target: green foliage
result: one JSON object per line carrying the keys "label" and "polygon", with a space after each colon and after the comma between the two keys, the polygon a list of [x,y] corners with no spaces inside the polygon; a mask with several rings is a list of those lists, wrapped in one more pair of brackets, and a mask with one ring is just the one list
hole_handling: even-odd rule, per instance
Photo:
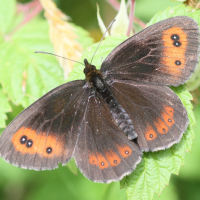
{"label": "green foliage", "polygon": [[66,164],[68,165],[66,165],[73,174],[77,175],[78,171],[78,169],[75,162],[74,158],[73,158]]}
{"label": "green foliage", "polygon": [[10,40],[4,40],[0,45],[0,58],[1,56],[0,65],[0,82],[2,83],[3,89],[7,94],[14,104],[20,104],[24,107],[26,107],[32,103],[44,94],[55,87],[63,83],[62,71],[57,62],[56,58],[52,56],[48,56],[41,54],[35,54],[34,52],[38,50],[44,51],[51,52],[53,51],[52,46],[49,39],[48,32],[48,25],[46,21],[37,19],[32,20],[32,21],[21,28],[18,31],[11,35],[8,34]]}
{"label": "green foliage", "polygon": [[11,1],[5,1],[8,3],[1,1],[2,6],[0,6],[1,9],[6,10],[6,14],[2,11],[0,14],[0,21],[7,23],[2,23],[0,31],[0,35],[2,36],[2,40],[0,42],[0,81],[3,87],[3,91],[6,93],[13,103],[20,104],[24,107],[26,107],[32,103],[41,96],[50,90],[59,85],[63,83],[62,72],[55,58],[51,56],[48,57],[44,55],[40,54],[33,53],[38,50],[47,51],[53,51],[52,46],[49,39],[48,30],[48,25],[46,21],[39,19],[34,19],[29,23],[17,30],[16,25],[18,21],[22,19],[21,16],[15,15],[15,1],[13,0]]}
{"label": "green foliage", "polygon": [[16,8],[16,1],[14,0],[11,0],[7,1],[0,1],[0,26],[1,34],[0,34],[3,38],[3,35],[9,31],[11,27],[14,20],[14,16]]}
{"label": "green foliage", "polygon": [[[15,14],[16,4],[16,0],[0,1],[0,82],[3,86],[0,90],[0,128],[5,127],[6,113],[12,111],[8,99],[17,105],[26,107],[51,89],[65,82],[64,81],[62,70],[59,66],[55,57],[42,54],[34,54],[35,51],[42,51],[53,52],[53,48],[49,39],[49,34],[48,25],[46,21],[39,18],[33,20],[19,29],[15,29],[24,16]],[[0,172],[6,172],[1,174],[0,183],[1,189],[4,182],[12,180],[12,184],[16,181],[16,185],[23,188],[24,190],[31,191],[26,199],[41,199],[42,196],[48,199],[58,198],[63,199],[71,198],[76,199],[93,199],[124,199],[124,191],[119,189],[119,183],[114,183],[107,185],[97,184],[85,179],[78,171],[79,178],[70,173],[68,169],[64,167],[56,171],[50,172],[30,172],[16,168],[0,160]],[[181,142],[166,150],[150,153],[145,153],[142,161],[131,175],[124,178],[120,183],[122,188],[126,188],[128,200],[151,200],[155,192],[159,195],[168,184],[171,174],[179,174],[180,166],[184,164],[184,156],[186,151],[190,152],[194,137],[193,125],[195,124],[195,119],[190,101],[192,97],[183,86],[176,88],[172,88],[180,98],[187,109],[190,123],[181,141]],[[151,20],[148,25],[173,16],[184,15],[193,17],[200,26],[199,10],[194,10],[183,5],[167,9],[155,15]],[[93,60],[93,64],[100,68],[102,62],[113,49],[128,37],[123,36],[118,37],[109,37],[103,41],[95,55]],[[83,72],[83,65],[76,63],[67,81],[85,78]],[[92,42],[86,31],[81,28],[74,25],[76,33],[80,36],[79,41],[85,47]],[[98,44],[93,44],[85,53],[80,61],[81,63],[86,57],[90,62],[98,45]],[[17,107],[12,105],[14,112],[8,115],[9,121],[17,115],[17,109],[22,110],[21,106]],[[74,174],[78,173],[73,159],[67,166]],[[55,193],[54,189],[57,185],[57,191],[66,191],[66,197],[60,196],[60,192]],[[34,185],[30,180],[35,180]],[[32,192],[31,187],[37,192]]]}

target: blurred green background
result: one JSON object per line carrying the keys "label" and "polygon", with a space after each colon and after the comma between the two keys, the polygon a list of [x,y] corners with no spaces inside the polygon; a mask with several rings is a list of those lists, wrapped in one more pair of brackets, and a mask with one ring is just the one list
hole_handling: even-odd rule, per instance
{"label": "blurred green background", "polygon": [[[117,200],[126,199],[126,193],[125,189],[120,189],[119,183],[103,184],[94,183],[88,180],[79,172],[76,176],[66,167],[60,167],[56,170],[39,172],[20,169],[10,165],[0,159],[0,200],[46,200],[46,199],[51,200],[57,199],[62,200],[71,199],[76,200],[80,199],[85,200],[103,200],[101,199],[110,200],[118,199]],[[169,184],[159,198],[155,193],[154,200],[168,200],[166,199],[175,200],[196,200],[200,199],[200,168],[199,170],[200,162],[200,124],[200,105],[194,105],[194,110],[197,121],[197,126],[195,129],[195,139],[193,144],[192,153],[186,153],[185,160],[185,166],[181,168],[179,176],[173,175]],[[97,41],[101,38],[101,33],[98,27],[96,16],[96,3],[99,3],[101,15],[107,26],[117,13],[106,0],[57,0],[55,2],[61,10],[71,17],[73,22],[89,31],[92,37]],[[170,6],[181,4],[181,2],[177,2],[166,0],[137,0],[136,4],[135,13],[137,17],[146,23],[152,18],[154,14],[165,9]],[[9,113],[8,116],[11,119],[22,110],[22,107],[15,107],[13,104],[13,109],[17,113]],[[22,0],[18,2],[24,3],[29,1]]]}

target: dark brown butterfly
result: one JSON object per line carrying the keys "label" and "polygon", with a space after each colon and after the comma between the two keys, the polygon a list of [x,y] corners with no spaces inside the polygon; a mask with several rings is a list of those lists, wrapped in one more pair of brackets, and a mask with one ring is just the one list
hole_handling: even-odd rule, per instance
{"label": "dark brown butterfly", "polygon": [[26,109],[13,120],[5,130],[0,139],[0,155],[8,162],[22,168],[38,170],[52,169],[57,167],[59,162],[65,165],[73,156],[80,171],[89,179],[96,182],[107,182],[116,181],[133,171],[142,158],[142,151],[155,151],[168,148],[179,142],[188,124],[188,118],[186,110],[178,97],[168,86],[177,86],[184,83],[188,80],[198,63],[199,49],[199,31],[197,23],[190,17],[174,17],[155,24],[147,28],[123,42],[112,51],[103,62],[99,71],[85,59],[84,62],[85,66],[84,71],[86,79],[73,81],[62,85],[52,90]]}

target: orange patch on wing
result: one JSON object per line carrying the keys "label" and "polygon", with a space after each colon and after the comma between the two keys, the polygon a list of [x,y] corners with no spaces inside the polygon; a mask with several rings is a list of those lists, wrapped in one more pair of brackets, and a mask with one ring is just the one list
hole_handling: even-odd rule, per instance
{"label": "orange patch on wing", "polygon": [[148,125],[146,130],[145,135],[146,140],[150,141],[155,139],[157,136],[156,132],[155,131],[151,125]]}
{"label": "orange patch on wing", "polygon": [[96,153],[96,156],[94,153],[90,153],[92,154],[89,154],[89,160],[90,164],[95,165],[100,167],[100,169],[108,168],[109,166],[109,165],[106,159],[102,154],[98,153]]}
{"label": "orange patch on wing", "polygon": [[[180,75],[181,71],[181,69],[184,69],[185,61],[186,59],[185,54],[187,46],[187,34],[179,27],[174,27],[163,31],[163,36],[162,38],[164,46],[163,56],[164,56],[161,60],[161,64],[168,66],[166,70],[171,74],[175,74]],[[175,40],[172,40],[171,37],[174,33],[175,34],[179,36],[179,39],[175,41],[179,41],[181,44],[179,47],[173,45],[173,44]],[[175,64],[176,60],[180,62],[180,64]]]}
{"label": "orange patch on wing", "polygon": [[154,121],[154,124],[157,130],[160,134],[166,134],[169,130],[169,128],[162,119],[158,119],[155,123]]}
{"label": "orange patch on wing", "polygon": [[98,153],[97,156],[98,161],[100,169],[103,169],[109,167],[109,165],[106,159],[102,154]]}
{"label": "orange patch on wing", "polygon": [[175,122],[173,119],[174,109],[172,107],[168,106],[164,107],[164,108],[166,112],[162,112],[161,115],[165,122],[170,128]]}
{"label": "orange patch on wing", "polygon": [[174,110],[172,107],[168,106],[167,106],[165,107],[164,108],[165,111],[161,113],[161,115],[162,119],[156,119],[158,120],[154,122],[154,124],[157,130],[160,134],[165,134],[169,131],[169,127],[170,127],[176,122],[173,120]]}
{"label": "orange patch on wing", "polygon": [[[23,154],[27,154],[26,153],[33,155],[37,153],[43,157],[51,158],[55,155],[56,156],[60,156],[63,154],[64,148],[64,143],[60,141],[59,140],[59,136],[58,138],[54,136],[50,135],[47,136],[46,134],[42,132],[39,134],[35,133],[37,132],[27,127],[22,127],[13,135],[12,142],[16,150]],[[34,141],[33,142],[32,146],[29,148],[27,148],[26,143],[24,144],[21,143],[20,140],[22,136],[27,136],[27,141],[30,140]],[[47,152],[47,148],[51,148],[52,152],[48,154]]]}
{"label": "orange patch on wing", "polygon": [[121,162],[121,160],[117,153],[116,153],[112,151],[108,151],[107,153],[106,151],[106,157],[112,167],[116,166],[117,165]]}
{"label": "orange patch on wing", "polygon": [[174,109],[173,108],[169,106],[165,106],[164,108],[167,113],[168,113],[172,118],[174,114]]}
{"label": "orange patch on wing", "polygon": [[89,153],[89,163],[93,165],[97,165],[98,167],[98,162],[97,158],[95,154],[91,153],[90,155]]}
{"label": "orange patch on wing", "polygon": [[117,147],[119,151],[119,152],[122,156],[123,157],[125,158],[131,155],[132,151],[132,150],[128,145],[124,146],[120,146],[118,145]]}

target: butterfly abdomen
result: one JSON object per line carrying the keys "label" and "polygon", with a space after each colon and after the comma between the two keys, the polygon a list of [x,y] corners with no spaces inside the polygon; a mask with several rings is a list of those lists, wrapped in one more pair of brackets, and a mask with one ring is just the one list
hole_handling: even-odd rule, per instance
{"label": "butterfly abdomen", "polygon": [[116,123],[123,132],[127,135],[130,140],[137,138],[137,134],[135,133],[133,124],[129,116],[125,110],[123,108],[118,102],[108,87],[108,86],[105,85],[105,90],[103,91],[99,91],[97,90],[101,97],[107,105]]}

